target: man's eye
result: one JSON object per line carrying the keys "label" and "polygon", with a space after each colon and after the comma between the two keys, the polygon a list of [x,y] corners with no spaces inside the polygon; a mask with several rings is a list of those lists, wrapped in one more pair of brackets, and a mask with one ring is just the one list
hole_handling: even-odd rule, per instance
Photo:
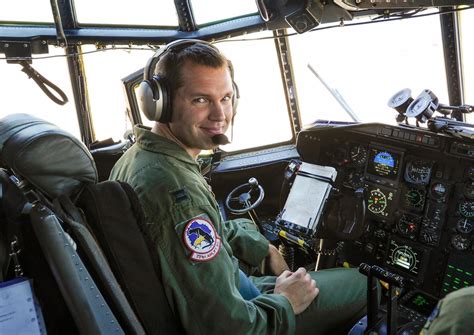
{"label": "man's eye", "polygon": [[231,100],[231,96],[225,96],[223,99],[223,101],[230,101]]}
{"label": "man's eye", "polygon": [[206,103],[207,101],[208,100],[202,97],[198,97],[200,98],[195,98],[194,101],[196,103]]}

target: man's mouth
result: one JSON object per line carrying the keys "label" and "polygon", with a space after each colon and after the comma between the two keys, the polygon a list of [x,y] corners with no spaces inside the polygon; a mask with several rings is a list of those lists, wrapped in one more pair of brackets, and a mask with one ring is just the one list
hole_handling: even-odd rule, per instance
{"label": "man's mouth", "polygon": [[212,136],[219,135],[223,133],[222,128],[218,127],[217,128],[201,127],[201,129],[202,131],[210,136]]}

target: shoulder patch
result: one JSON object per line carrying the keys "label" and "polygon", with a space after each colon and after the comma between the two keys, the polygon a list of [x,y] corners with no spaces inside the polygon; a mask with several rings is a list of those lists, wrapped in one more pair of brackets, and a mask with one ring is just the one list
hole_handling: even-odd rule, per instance
{"label": "shoulder patch", "polygon": [[190,259],[199,262],[211,261],[218,253],[221,247],[221,240],[210,221],[202,217],[196,217],[186,223],[183,233],[184,244],[191,253]]}

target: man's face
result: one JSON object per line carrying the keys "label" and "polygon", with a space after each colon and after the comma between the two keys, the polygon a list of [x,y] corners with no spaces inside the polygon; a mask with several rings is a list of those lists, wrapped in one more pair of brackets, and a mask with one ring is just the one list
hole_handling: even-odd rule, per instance
{"label": "man's face", "polygon": [[176,137],[186,148],[188,152],[197,155],[202,150],[208,150],[216,147],[211,138],[216,135],[225,133],[231,121],[232,115],[232,101],[233,89],[232,80],[228,69],[226,65],[219,68],[214,68],[196,64],[191,62],[186,62],[181,70],[183,86],[176,90],[173,100],[172,122],[169,125],[171,130]]}

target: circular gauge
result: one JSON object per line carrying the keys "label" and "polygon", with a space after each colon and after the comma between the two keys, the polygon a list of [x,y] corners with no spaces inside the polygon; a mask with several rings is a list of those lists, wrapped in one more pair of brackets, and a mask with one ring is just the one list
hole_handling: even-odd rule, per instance
{"label": "circular gauge", "polygon": [[462,216],[470,218],[470,217],[474,217],[474,201],[461,201],[459,205],[459,212]]}
{"label": "circular gauge", "polygon": [[337,147],[332,154],[333,162],[340,166],[348,163],[348,154],[347,149],[346,149],[342,147]]}
{"label": "circular gauge", "polygon": [[374,231],[374,236],[378,238],[379,239],[384,239],[386,236],[386,232],[382,229],[378,229]]}
{"label": "circular gauge", "polygon": [[466,198],[473,200],[474,198],[474,184],[466,184],[464,188],[464,192],[463,193]]}
{"label": "circular gauge", "polygon": [[416,209],[420,209],[423,208],[425,200],[425,194],[424,190],[422,190],[414,188],[410,188],[405,195],[406,203],[408,206]]}
{"label": "circular gauge", "polygon": [[400,233],[401,235],[413,238],[418,230],[419,226],[420,219],[417,217],[411,215],[405,214],[403,214],[400,218],[397,224],[397,229]]}
{"label": "circular gauge", "polygon": [[451,239],[451,245],[457,250],[463,251],[468,249],[470,246],[471,242],[468,238],[461,235],[453,235]]}
{"label": "circular gauge", "polygon": [[399,91],[393,96],[392,96],[388,102],[388,106],[397,110],[401,114],[405,113],[406,109],[413,100],[411,96],[411,90],[407,88]]}
{"label": "circular gauge", "polygon": [[364,177],[362,172],[354,169],[351,169],[347,171],[347,172],[344,179],[344,186],[355,190],[363,186],[364,184]]}
{"label": "circular gauge", "polygon": [[353,163],[360,166],[364,165],[367,160],[368,156],[368,152],[366,148],[361,145],[357,144],[352,146],[351,147],[349,153],[350,158]]}
{"label": "circular gauge", "polygon": [[434,197],[439,199],[442,198],[446,195],[447,189],[447,188],[444,184],[440,183],[434,183],[431,188],[431,192]]}
{"label": "circular gauge", "polygon": [[461,233],[466,234],[467,234],[471,233],[474,229],[474,225],[472,221],[466,218],[465,218],[457,221],[456,226],[456,230]]}
{"label": "circular gauge", "polygon": [[405,180],[410,183],[420,185],[427,185],[429,181],[431,174],[431,162],[421,161],[420,159],[415,161],[411,161],[407,163],[405,174]]}
{"label": "circular gauge", "polygon": [[438,237],[434,231],[430,230],[425,230],[421,232],[420,236],[420,240],[425,243],[430,244],[436,243],[438,241]]}
{"label": "circular gauge", "polygon": [[434,95],[432,91],[428,90],[423,90],[420,94],[416,99],[411,102],[406,111],[406,117],[412,117],[416,118],[420,122],[426,122],[432,116],[438,105],[438,98]]}
{"label": "circular gauge", "polygon": [[472,166],[468,168],[466,173],[468,177],[470,180],[474,181],[474,166]]}
{"label": "circular gauge", "polygon": [[376,214],[382,213],[386,208],[387,206],[387,198],[385,194],[379,189],[375,189],[370,191],[369,197],[367,202],[369,211]]}
{"label": "circular gauge", "polygon": [[418,97],[409,105],[407,109],[406,114],[408,117],[416,117],[423,113],[429,106],[431,101],[427,96],[423,95]]}

